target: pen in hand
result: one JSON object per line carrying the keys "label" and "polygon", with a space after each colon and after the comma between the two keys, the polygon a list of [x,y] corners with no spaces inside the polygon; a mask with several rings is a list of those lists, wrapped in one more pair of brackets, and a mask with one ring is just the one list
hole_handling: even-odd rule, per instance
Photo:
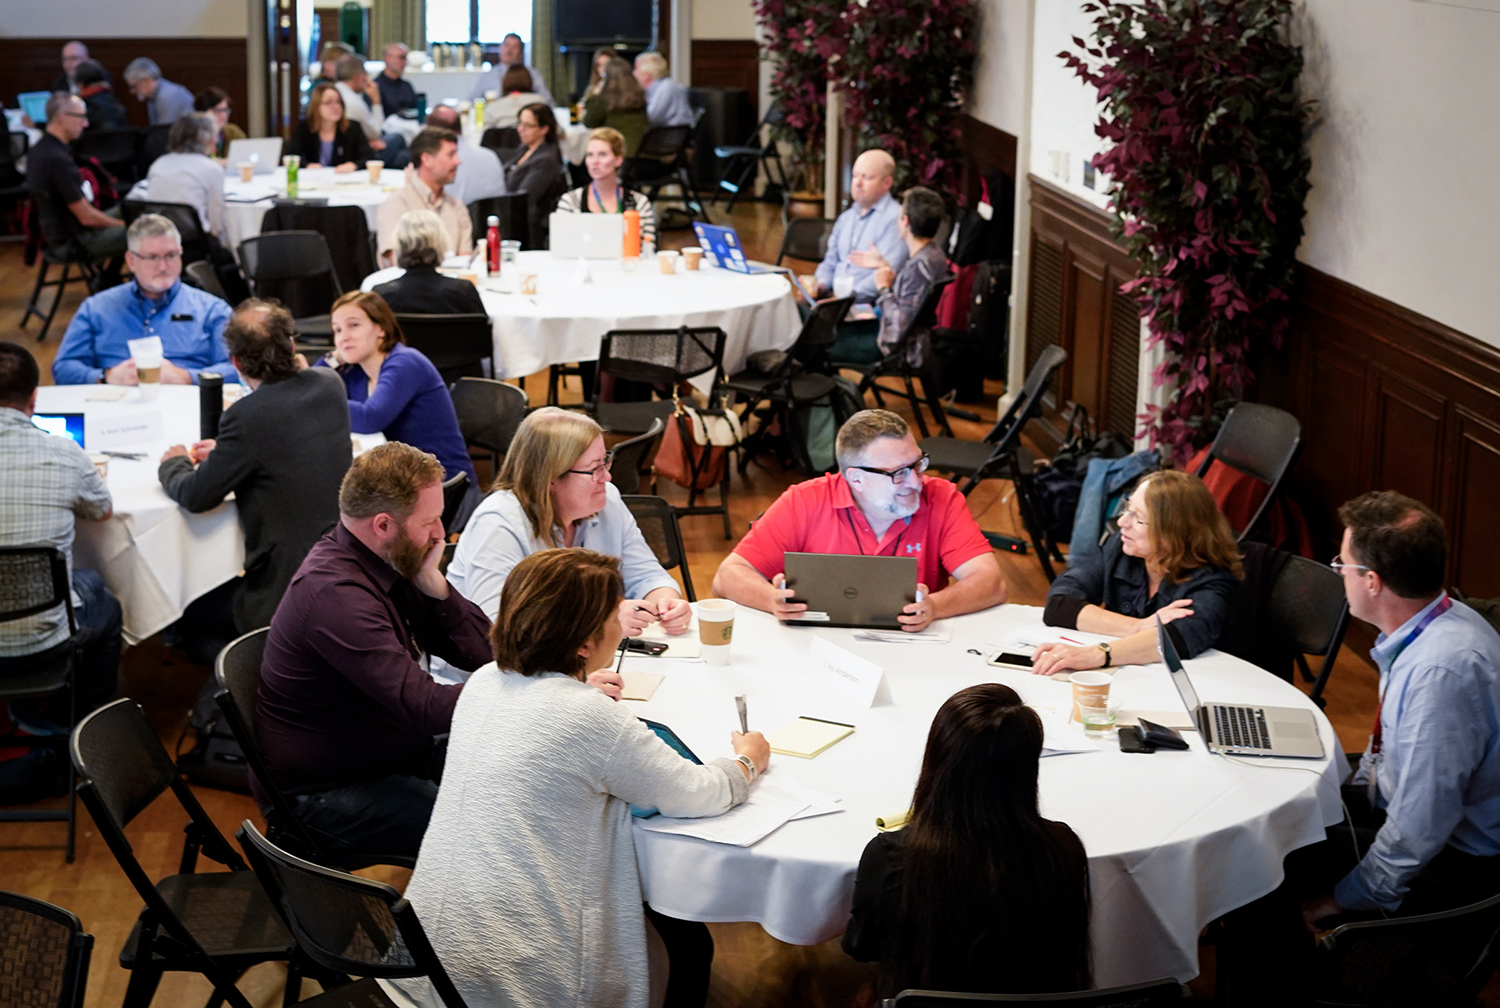
{"label": "pen in hand", "polygon": [[748,734],[748,724],[746,699],[744,695],[739,695],[735,699],[737,709],[741,727],[741,734]]}

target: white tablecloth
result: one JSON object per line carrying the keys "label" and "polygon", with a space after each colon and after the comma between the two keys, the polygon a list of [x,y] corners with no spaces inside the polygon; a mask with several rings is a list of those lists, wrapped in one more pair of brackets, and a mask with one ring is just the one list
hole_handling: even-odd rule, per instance
{"label": "white tablecloth", "polygon": [[[785,349],[794,343],[801,326],[789,282],[780,274],[745,275],[704,265],[696,272],[686,271],[679,260],[677,274],[662,275],[655,258],[643,259],[632,274],[624,272],[617,260],[589,260],[590,281],[584,284],[577,279],[577,261],[554,259],[548,251],[519,252],[518,271],[538,273],[538,293],[534,296],[500,293],[500,277],[481,283],[481,297],[494,326],[495,377],[525,377],[555,364],[598,359],[601,337],[611,329],[675,328],[679,326],[720,326],[727,334],[723,364],[730,375],[744,368],[747,356],[763,349]],[[361,287],[366,290],[402,275],[401,269],[385,269],[366,278]],[[693,380],[705,392],[712,386],[711,374]]]}
{"label": "white tablecloth", "polygon": [[121,402],[90,402],[89,397],[109,385],[42,386],[38,391],[37,412],[70,412],[109,417],[154,412],[161,414],[163,434],[158,440],[109,449],[145,453],[143,461],[110,458],[106,482],[113,499],[113,516],[104,522],[79,521],[74,550],[75,566],[97,570],[122,603],[125,638],[133,644],[156,633],[176,620],[190,602],[241,573],[244,557],[244,537],[232,499],[201,515],[188,513],[162,492],[157,476],[160,457],[172,444],[192,445],[199,435],[199,392],[195,386],[161,386],[156,402],[142,402],[138,390],[131,388]]}
{"label": "white tablecloth", "polygon": [[[370,184],[367,171],[362,169],[348,174],[337,174],[330,168],[304,166],[299,172],[299,198],[326,198],[330,206],[353,205],[364,208],[371,233],[375,233],[377,208],[390,194],[406,183],[402,170],[383,170],[378,186]],[[285,169],[278,168],[268,174],[255,176],[250,183],[242,183],[237,174],[226,175],[225,186],[227,226],[231,248],[237,250],[242,240],[260,233],[263,218],[272,205],[272,199],[286,196]]]}
{"label": "white tablecloth", "polygon": [[[747,695],[751,729],[769,732],[794,717],[808,715],[857,725],[855,733],[812,760],[774,755],[766,780],[788,779],[841,797],[846,811],[790,823],[746,849],[635,828],[644,894],[655,909],[674,917],[708,922],[757,921],[780,940],[804,946],[832,939],[846,929],[856,867],[878,817],[908,808],[932,718],[944,700],[961,688],[981,682],[1004,681],[1035,706],[1068,709],[1070,686],[1025,673],[990,667],[966,649],[1015,643],[1015,629],[1040,627],[1040,608],[1008,605],[995,610],[940,622],[933,629],[954,631],[947,645],[863,643],[848,629],[786,628],[764,613],[739,609],[731,665],[725,668],[631,657],[625,667],[668,672],[651,702],[630,702],[642,716],[670,725],[703,760],[729,754],[728,734],[736,724],[734,695]],[[1169,976],[1185,981],[1198,974],[1197,935],[1210,920],[1275,888],[1286,853],[1322,838],[1324,827],[1341,819],[1338,789],[1346,765],[1335,733],[1319,712],[1325,760],[1230,760],[1206,752],[1195,732],[1186,732],[1192,751],[1123,754],[1111,740],[1100,751],[1043,758],[1040,779],[1042,815],[1068,823],[1082,839],[1090,858],[1095,979],[1103,987]],[[860,711],[836,696],[801,686],[806,650],[820,636],[884,666],[893,701]],[[1314,708],[1296,688],[1240,660],[1213,651],[1187,664],[1200,694],[1207,699]],[[1163,665],[1122,667],[1111,690],[1132,710],[1183,710]]]}

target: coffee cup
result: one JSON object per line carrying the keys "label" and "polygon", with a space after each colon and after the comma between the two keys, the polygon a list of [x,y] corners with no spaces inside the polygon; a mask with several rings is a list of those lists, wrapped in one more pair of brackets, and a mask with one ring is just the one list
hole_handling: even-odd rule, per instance
{"label": "coffee cup", "polygon": [[693,271],[698,271],[703,255],[703,251],[701,247],[689,246],[680,250],[686,270]]}
{"label": "coffee cup", "polygon": [[520,280],[520,293],[524,295],[535,295],[537,292],[537,285],[538,275],[535,273],[522,273]]}
{"label": "coffee cup", "polygon": [[701,600],[695,604],[699,630],[699,638],[704,659],[708,665],[724,665],[728,663],[734,618],[737,607],[736,602],[724,599],[713,598]]}
{"label": "coffee cup", "polygon": [[89,457],[101,479],[107,480],[108,474],[109,456],[99,453],[92,453]]}
{"label": "coffee cup", "polygon": [[159,389],[162,360],[158,358],[135,357],[135,362],[140,393],[143,400],[155,400]]}
{"label": "coffee cup", "polygon": [[372,184],[378,184],[381,172],[384,166],[382,161],[376,160],[368,160],[365,166],[368,173],[369,182]]}
{"label": "coffee cup", "polygon": [[241,181],[247,183],[253,180],[255,165],[253,162],[243,161],[236,164]]}
{"label": "coffee cup", "polygon": [[1101,707],[1107,705],[1112,678],[1110,674],[1097,671],[1078,671],[1072,673],[1070,679],[1073,703],[1073,719],[1082,722],[1081,706]]}
{"label": "coffee cup", "polygon": [[673,250],[661,250],[657,252],[658,263],[662,274],[674,274],[676,271],[676,265],[678,257],[678,253]]}

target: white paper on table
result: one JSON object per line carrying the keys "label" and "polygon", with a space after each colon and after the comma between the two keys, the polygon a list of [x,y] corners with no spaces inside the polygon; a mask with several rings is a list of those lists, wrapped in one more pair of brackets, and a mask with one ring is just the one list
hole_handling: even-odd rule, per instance
{"label": "white paper on table", "polygon": [[122,401],[128,390],[125,386],[114,386],[102,385],[87,394],[85,401],[112,402]]}
{"label": "white paper on table", "polygon": [[844,811],[841,798],[831,793],[812,788],[792,780],[779,780],[772,782],[762,780],[757,786],[773,786],[785,791],[793,797],[808,801],[809,807],[791,818],[795,821]]}
{"label": "white paper on table", "polygon": [[896,630],[861,629],[852,634],[856,640],[890,643],[946,644],[952,641],[952,631],[934,631],[912,632]]}
{"label": "white paper on table", "polygon": [[697,634],[697,619],[693,616],[685,633],[675,636],[667,634],[659,623],[650,624],[642,632],[639,639],[668,644],[667,650],[659,657],[683,659],[692,659],[701,657],[701,643]]}
{"label": "white paper on table", "polygon": [[1016,629],[1012,636],[1017,643],[1035,646],[1045,643],[1081,643],[1087,645],[1102,643],[1112,643],[1119,639],[1111,635],[1090,633],[1073,629],[1041,627]]}
{"label": "white paper on table", "polygon": [[883,667],[820,637],[814,638],[808,653],[808,684],[845,697],[863,707],[871,707],[878,699],[891,700],[885,683]]}
{"label": "white paper on table", "polygon": [[1081,727],[1054,710],[1034,708],[1040,716],[1044,729],[1042,756],[1101,751],[1100,747],[1094,742],[1086,737]]}
{"label": "white paper on table", "polygon": [[808,809],[812,804],[765,780],[752,786],[746,802],[719,816],[704,818],[674,818],[659,816],[638,820],[643,828],[650,831],[690,836],[708,841],[746,847],[753,845]]}
{"label": "white paper on table", "polygon": [[94,452],[162,441],[164,437],[162,414],[157,410],[101,415],[90,412],[85,412],[85,443],[89,451]]}

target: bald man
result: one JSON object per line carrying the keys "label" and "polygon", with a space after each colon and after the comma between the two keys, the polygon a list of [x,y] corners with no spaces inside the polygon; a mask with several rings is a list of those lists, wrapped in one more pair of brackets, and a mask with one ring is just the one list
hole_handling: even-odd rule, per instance
{"label": "bald man", "polygon": [[872,149],[862,153],[853,164],[850,191],[853,202],[837,219],[829,239],[825,257],[816,270],[820,296],[826,297],[835,292],[836,280],[844,278],[851,280],[857,301],[873,303],[877,295],[873,273],[882,260],[898,271],[909,255],[899,229],[900,204],[890,196],[896,163],[884,150]]}
{"label": "bald man", "polygon": [[80,63],[89,58],[89,52],[86,44],[81,41],[74,40],[66,43],[61,49],[61,63],[64,74],[54,80],[48,90],[54,93],[61,91],[77,92],[78,87],[75,80],[75,72]]}
{"label": "bald man", "polygon": [[383,53],[384,69],[375,79],[382,107],[386,114],[399,114],[408,109],[415,109],[418,103],[417,94],[412,84],[402,78],[408,62],[408,47],[400,42],[388,44]]}

